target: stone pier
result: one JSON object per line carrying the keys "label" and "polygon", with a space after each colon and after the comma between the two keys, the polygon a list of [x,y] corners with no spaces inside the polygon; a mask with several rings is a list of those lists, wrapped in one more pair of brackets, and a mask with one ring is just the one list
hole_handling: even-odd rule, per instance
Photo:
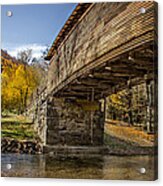
{"label": "stone pier", "polygon": [[89,145],[94,146],[101,145],[103,144],[104,122],[104,112],[101,111],[101,103],[99,102],[91,102],[84,100],[74,100],[62,98],[52,98],[48,100],[47,109],[47,116],[46,143],[48,145],[61,145],[66,146],[64,145],[73,146],[79,146],[83,145],[87,146]]}

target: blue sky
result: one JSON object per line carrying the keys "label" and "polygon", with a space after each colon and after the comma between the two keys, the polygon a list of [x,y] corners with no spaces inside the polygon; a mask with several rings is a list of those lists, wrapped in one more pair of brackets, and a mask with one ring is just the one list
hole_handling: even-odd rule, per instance
{"label": "blue sky", "polygon": [[[8,51],[8,53],[16,57],[17,53],[22,50],[29,48],[33,49],[33,54],[35,57],[39,57],[41,51],[45,49],[47,45],[51,46],[52,43],[56,37],[62,27],[75,8],[76,4],[72,3],[68,3],[66,4],[54,4],[26,5],[3,5],[1,13],[2,25],[2,48]],[[12,11],[13,13],[12,17],[8,17],[6,14],[7,11]]]}

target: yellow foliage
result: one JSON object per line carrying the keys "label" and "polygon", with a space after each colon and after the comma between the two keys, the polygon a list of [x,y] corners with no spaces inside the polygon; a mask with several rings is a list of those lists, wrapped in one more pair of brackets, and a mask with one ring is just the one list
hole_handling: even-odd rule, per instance
{"label": "yellow foliage", "polygon": [[19,110],[24,111],[25,108],[27,103],[28,98],[30,97],[32,93],[38,85],[38,81],[36,72],[32,66],[24,65],[20,63],[20,64],[11,63],[7,64],[5,64],[7,63],[3,64],[3,70],[1,75],[2,79],[1,90],[2,88],[2,109],[13,110]]}

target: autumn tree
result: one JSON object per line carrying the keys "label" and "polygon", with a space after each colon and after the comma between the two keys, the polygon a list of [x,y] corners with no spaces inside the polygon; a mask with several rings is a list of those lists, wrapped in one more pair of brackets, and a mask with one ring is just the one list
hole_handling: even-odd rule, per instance
{"label": "autumn tree", "polygon": [[7,63],[3,64],[3,71],[1,76],[2,78],[2,110],[7,110],[11,111],[15,110],[20,113],[23,113],[26,109],[27,105],[27,101],[33,92],[39,84],[40,80],[39,79],[39,74],[35,67],[29,64],[33,59],[32,56],[32,51],[30,50],[26,50],[28,51],[23,51],[19,53],[18,54],[18,58],[17,63],[11,61],[7,61]]}
{"label": "autumn tree", "polygon": [[10,61],[6,61],[8,62],[3,63],[3,71],[1,75],[1,96],[2,100],[1,104],[2,108],[2,111],[6,110],[10,111],[14,108],[17,108],[18,106],[19,100],[17,92],[14,91],[11,84],[14,80],[16,69],[18,68],[18,64],[14,63]]}
{"label": "autumn tree", "polygon": [[[146,115],[147,104],[146,97],[146,87],[145,83],[141,83],[143,84],[133,86],[130,91],[127,89],[117,92],[111,95],[107,98],[107,115],[108,119],[110,119],[127,122],[128,123],[132,125],[141,126],[145,127],[146,125],[147,116]],[[152,121],[154,124],[154,109],[155,108],[151,107],[152,117]],[[132,118],[131,118],[130,118],[131,114],[132,116]],[[151,88],[154,90],[154,87]],[[152,103],[153,105],[155,104],[153,103]],[[132,124],[131,121],[131,120],[132,119],[132,120]]]}
{"label": "autumn tree", "polygon": [[[27,105],[33,94],[36,90],[38,86],[41,87],[45,87],[47,82],[47,72],[48,64],[44,59],[44,57],[45,53],[43,53],[41,57],[37,58],[33,57],[33,54],[31,49],[27,49],[18,53],[17,58],[18,59],[11,60],[13,59],[10,55],[10,60],[7,60],[7,59],[2,61],[3,70],[1,75],[2,79],[2,95],[1,93],[2,101],[2,111],[6,110],[11,111],[15,111],[19,113],[23,113],[26,109]],[[7,56],[9,56],[8,53]]]}

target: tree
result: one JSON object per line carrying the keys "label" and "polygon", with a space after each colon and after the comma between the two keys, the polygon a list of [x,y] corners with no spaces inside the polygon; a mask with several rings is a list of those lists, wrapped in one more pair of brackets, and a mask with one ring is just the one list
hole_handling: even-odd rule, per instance
{"label": "tree", "polygon": [[3,64],[3,71],[1,76],[2,78],[2,110],[16,111],[20,113],[22,113],[26,110],[27,104],[28,99],[39,84],[39,77],[38,72],[34,66],[29,65],[30,60],[31,62],[32,56],[32,52],[33,51],[29,50],[27,51],[23,51],[18,54],[19,62],[19,63],[10,60],[10,61],[5,60],[7,61]]}
{"label": "tree", "polygon": [[2,110],[15,111],[19,113],[23,113],[26,110],[28,102],[33,94],[36,90],[38,86],[42,87],[46,86],[47,80],[47,65],[49,64],[43,65],[46,61],[42,58],[33,58],[32,54],[32,50],[28,49],[27,50],[19,52],[17,57],[17,61],[7,60],[3,63],[3,70],[1,75],[2,79]]}
{"label": "tree", "polygon": [[18,52],[17,56],[17,60],[24,64],[25,65],[27,65],[31,63],[33,59],[32,54],[32,49],[28,49],[23,51]]}

